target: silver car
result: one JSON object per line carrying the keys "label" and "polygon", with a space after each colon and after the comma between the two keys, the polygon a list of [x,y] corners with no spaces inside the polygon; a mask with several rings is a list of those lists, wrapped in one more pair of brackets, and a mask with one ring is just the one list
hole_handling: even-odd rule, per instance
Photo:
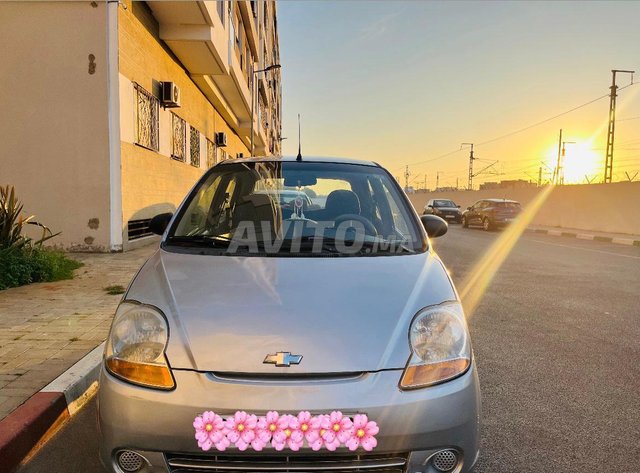
{"label": "silver car", "polygon": [[[334,472],[423,473],[472,471],[478,457],[480,398],[478,378],[464,313],[452,281],[428,240],[446,233],[447,223],[433,214],[419,217],[392,176],[376,163],[330,158],[251,158],[224,162],[211,168],[198,182],[174,215],[164,214],[154,217],[150,229],[163,236],[159,250],[144,264],[126,292],[114,318],[101,371],[98,406],[102,461],[111,472]],[[281,205],[280,192],[286,192],[288,205]],[[303,205],[310,199],[319,205]]]}

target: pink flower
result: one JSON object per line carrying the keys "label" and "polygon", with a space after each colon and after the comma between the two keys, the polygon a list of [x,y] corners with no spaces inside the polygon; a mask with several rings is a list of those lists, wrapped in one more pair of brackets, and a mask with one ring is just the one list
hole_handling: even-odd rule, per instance
{"label": "pink flower", "polygon": [[277,425],[277,428],[272,437],[272,446],[278,451],[280,451],[287,447],[293,451],[297,451],[302,447],[304,440],[304,435],[300,430],[300,425],[296,416],[288,415],[284,415],[279,418]]}
{"label": "pink flower", "polygon": [[297,416],[298,423],[299,425],[299,429],[302,433],[307,441],[310,442],[310,439],[315,439],[319,435],[320,425],[320,419],[311,416],[311,414],[307,411],[301,411]]}
{"label": "pink flower", "polygon": [[351,431],[353,427],[353,423],[349,418],[344,416],[340,411],[333,411],[327,419],[326,417],[322,420],[321,427],[324,431],[322,435],[326,448],[330,451],[335,451],[340,445],[345,443],[351,436]]}
{"label": "pink flower", "polygon": [[250,415],[243,411],[237,411],[234,416],[227,419],[225,425],[228,430],[226,435],[228,440],[236,446],[241,451],[246,450],[256,437],[255,430],[257,423],[257,419],[255,415]]}
{"label": "pink flower", "polygon": [[380,431],[375,421],[369,421],[367,416],[359,414],[354,417],[353,424],[353,428],[351,432],[351,437],[347,440],[345,444],[350,451],[355,451],[360,445],[366,451],[371,451],[378,445],[375,436]]}
{"label": "pink flower", "polygon": [[251,444],[254,450],[261,451],[271,440],[273,435],[278,429],[278,422],[280,417],[277,411],[269,411],[265,416],[258,419],[255,432],[256,436]]}
{"label": "pink flower", "polygon": [[314,451],[319,451],[324,445],[323,435],[327,431],[324,429],[322,429],[322,424],[325,418],[327,419],[330,417],[327,415],[317,415],[319,416],[312,417],[310,421],[311,428],[309,432],[305,435],[310,448]]}
{"label": "pink flower", "polygon": [[204,451],[209,451],[214,445],[218,450],[223,451],[229,446],[229,442],[226,437],[227,432],[222,418],[218,415],[211,411],[206,411],[201,416],[197,416],[192,424],[195,429],[195,437],[198,442],[198,446]]}

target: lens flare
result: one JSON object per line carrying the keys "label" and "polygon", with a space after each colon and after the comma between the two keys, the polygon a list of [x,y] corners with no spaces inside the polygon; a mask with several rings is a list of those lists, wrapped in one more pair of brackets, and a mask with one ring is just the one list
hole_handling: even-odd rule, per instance
{"label": "lens flare", "polygon": [[542,189],[536,196],[523,210],[517,219],[509,225],[475,266],[463,282],[460,295],[467,319],[471,318],[493,278],[510,253],[513,247],[535,216],[538,211],[547,199],[555,186],[550,185]]}

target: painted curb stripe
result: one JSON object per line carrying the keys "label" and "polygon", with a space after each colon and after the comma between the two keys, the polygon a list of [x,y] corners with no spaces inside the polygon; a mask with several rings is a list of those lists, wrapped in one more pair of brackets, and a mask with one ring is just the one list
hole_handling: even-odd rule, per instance
{"label": "painted curb stripe", "polygon": [[57,421],[59,417],[67,412],[66,399],[62,393],[48,393],[38,392],[11,413],[0,422],[0,458],[2,458],[2,469],[9,472],[14,471],[21,461],[38,442],[49,429]]}
{"label": "painted curb stripe", "polygon": [[627,238],[610,237],[591,234],[571,232],[551,229],[546,229],[531,227],[527,227],[527,231],[539,234],[545,234],[553,236],[560,236],[570,238],[575,238],[583,240],[604,242],[609,243],[620,244],[630,246],[636,246],[640,247],[640,240],[636,240]]}
{"label": "painted curb stripe", "polygon": [[3,472],[12,472],[26,459],[30,458],[40,444],[44,444],[49,437],[87,402],[97,392],[97,383],[104,346],[104,341],[43,389],[32,396],[24,403],[6,417],[0,421],[0,458],[2,458],[1,468]]}

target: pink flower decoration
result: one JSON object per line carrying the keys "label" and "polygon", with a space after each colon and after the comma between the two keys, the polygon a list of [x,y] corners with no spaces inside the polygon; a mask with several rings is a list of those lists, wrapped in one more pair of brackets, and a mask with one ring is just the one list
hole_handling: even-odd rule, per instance
{"label": "pink flower decoration", "polygon": [[333,411],[328,418],[324,418],[321,424],[321,428],[325,432],[321,434],[326,447],[330,451],[335,451],[340,445],[345,443],[351,436],[351,431],[353,427],[353,423],[348,417],[344,417],[340,411]]}
{"label": "pink flower decoration", "polygon": [[287,447],[293,451],[297,451],[302,447],[304,440],[304,435],[300,430],[300,425],[296,416],[288,415],[284,415],[279,417],[277,430],[273,433],[272,440],[272,446],[278,451],[280,451]]}
{"label": "pink flower decoration", "polygon": [[378,433],[379,429],[376,422],[372,421],[369,421],[367,415],[360,414],[355,416],[354,415],[353,428],[351,432],[351,436],[345,443],[346,447],[351,451],[355,451],[360,445],[366,451],[372,451],[377,445],[377,441],[375,437]]}
{"label": "pink flower decoration", "polygon": [[211,411],[206,411],[201,416],[197,416],[192,424],[195,429],[195,437],[198,442],[198,446],[204,451],[209,451],[214,445],[217,450],[223,451],[229,446],[229,442],[226,436],[227,432],[222,418],[218,415]]}
{"label": "pink flower decoration", "polygon": [[256,432],[256,437],[251,444],[255,451],[261,451],[272,439],[273,434],[278,430],[278,422],[280,417],[277,411],[269,411],[265,416],[258,419],[255,432]]}
{"label": "pink flower decoration", "polygon": [[257,417],[254,415],[250,415],[243,411],[237,411],[233,417],[226,419],[225,426],[228,430],[226,437],[232,443],[241,451],[245,451],[254,440],[256,436],[255,430],[257,425]]}
{"label": "pink flower decoration", "polygon": [[329,415],[317,415],[319,416],[312,417],[310,422],[311,424],[311,432],[305,436],[310,448],[314,451],[319,451],[325,444],[323,438],[325,431],[322,427],[322,424],[325,419],[329,419]]}
{"label": "pink flower decoration", "polygon": [[307,441],[310,442],[310,439],[313,439],[319,436],[320,424],[320,419],[311,416],[311,414],[307,411],[301,411],[297,416],[297,420],[299,425],[299,429],[302,433]]}

